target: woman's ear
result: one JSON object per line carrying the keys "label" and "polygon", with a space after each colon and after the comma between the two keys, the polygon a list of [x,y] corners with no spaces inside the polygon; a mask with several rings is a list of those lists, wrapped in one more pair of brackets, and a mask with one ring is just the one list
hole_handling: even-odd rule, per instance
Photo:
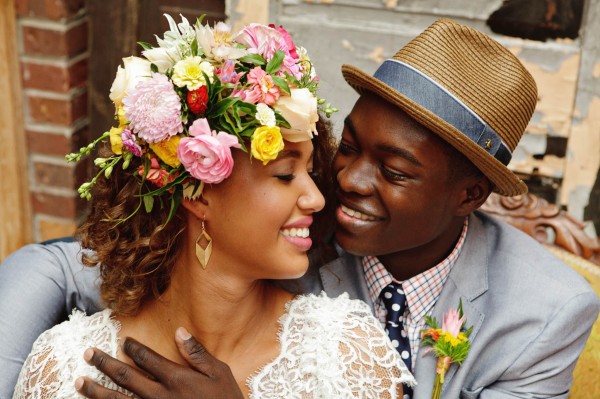
{"label": "woman's ear", "polygon": [[457,216],[466,216],[473,212],[483,205],[492,191],[494,187],[488,178],[482,176],[482,177],[467,178],[463,189],[460,194],[461,195],[460,202],[457,212]]}

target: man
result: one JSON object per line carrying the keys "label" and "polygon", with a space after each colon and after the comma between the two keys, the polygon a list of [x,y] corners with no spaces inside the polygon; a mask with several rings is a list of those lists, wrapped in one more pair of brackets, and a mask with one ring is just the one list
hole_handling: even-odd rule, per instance
{"label": "man", "polygon": [[[451,365],[445,376],[442,394],[444,398],[567,398],[574,367],[600,309],[599,300],[582,278],[526,235],[477,211],[493,189],[504,196],[525,193],[527,188],[506,166],[534,110],[538,94],[532,77],[509,51],[482,33],[448,20],[439,20],[405,46],[371,76],[351,66],[342,66],[342,74],[361,95],[345,122],[339,149],[334,162],[338,197],[336,240],[345,251],[337,260],[320,268],[318,276],[307,281],[317,292],[324,288],[331,297],[345,292],[370,304],[419,383],[411,394],[414,399],[430,399],[434,383],[437,359],[419,346],[426,314],[441,319],[443,314],[462,303],[471,346],[464,363]],[[174,364],[132,340],[125,340],[124,350],[144,372],[129,367],[95,349],[86,351],[86,359],[126,388],[142,397],[241,397],[226,366],[208,354],[185,330],[179,329],[175,341],[192,368]],[[98,386],[86,378],[76,381],[81,393],[91,398],[122,397]],[[0,292],[4,293],[4,275],[29,261],[23,253],[12,256],[0,270]],[[62,266],[69,280],[78,266],[71,264]],[[68,244],[69,251],[77,251],[77,244]]]}

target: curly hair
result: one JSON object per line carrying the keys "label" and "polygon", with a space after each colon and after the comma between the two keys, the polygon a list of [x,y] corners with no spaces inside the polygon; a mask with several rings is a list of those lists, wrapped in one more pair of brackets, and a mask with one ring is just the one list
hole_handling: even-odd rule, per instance
{"label": "curly hair", "polygon": [[[180,206],[173,218],[167,223],[169,212],[168,192],[156,200],[152,212],[136,211],[140,206],[140,178],[134,175],[142,163],[139,158],[133,158],[128,169],[115,168],[109,179],[99,176],[93,192],[90,210],[84,222],[75,232],[83,248],[92,250],[83,252],[83,263],[87,266],[99,265],[101,281],[100,290],[103,302],[118,315],[131,316],[136,314],[144,303],[160,296],[169,287],[172,270],[183,242],[183,232],[186,227],[184,208]],[[321,118],[317,125],[319,134],[313,138],[315,183],[327,198],[331,198],[332,184],[331,164],[335,147],[329,124]],[[315,249],[322,252],[331,233],[332,210],[327,208],[315,217],[315,225],[311,230],[315,243]],[[113,155],[107,147],[99,150],[101,157]],[[155,187],[146,187],[150,191]],[[157,201],[163,205],[158,207]]]}

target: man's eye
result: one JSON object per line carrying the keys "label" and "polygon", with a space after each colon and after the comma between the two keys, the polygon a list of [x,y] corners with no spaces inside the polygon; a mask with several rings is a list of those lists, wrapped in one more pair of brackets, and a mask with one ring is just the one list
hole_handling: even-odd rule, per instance
{"label": "man's eye", "polygon": [[275,177],[283,181],[291,181],[296,177],[292,174],[284,174],[282,175],[276,175]]}
{"label": "man's eye", "polygon": [[389,179],[393,181],[402,181],[406,180],[406,176],[405,175],[394,172],[391,171],[383,166],[381,166],[382,173]]}

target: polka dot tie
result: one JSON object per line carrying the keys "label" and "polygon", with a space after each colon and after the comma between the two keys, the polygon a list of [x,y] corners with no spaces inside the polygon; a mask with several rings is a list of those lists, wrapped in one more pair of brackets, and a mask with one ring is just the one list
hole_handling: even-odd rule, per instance
{"label": "polka dot tie", "polygon": [[[386,317],[386,324],[385,329],[393,345],[397,350],[409,370],[412,370],[411,354],[410,343],[407,332],[404,327],[403,322],[403,317],[407,304],[406,297],[402,288],[401,284],[391,283],[383,289],[380,296],[385,306],[387,312]],[[404,399],[412,397],[412,389],[404,384]]]}

